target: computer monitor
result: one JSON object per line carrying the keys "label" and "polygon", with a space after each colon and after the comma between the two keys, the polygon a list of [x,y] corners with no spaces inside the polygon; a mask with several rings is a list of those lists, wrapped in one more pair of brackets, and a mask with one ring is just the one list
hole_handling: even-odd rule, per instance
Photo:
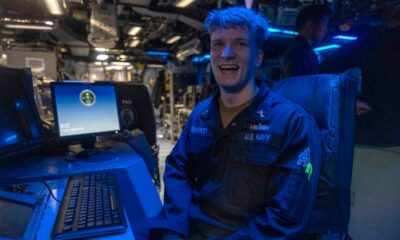
{"label": "computer monitor", "polygon": [[41,123],[30,87],[29,88],[25,70],[3,66],[0,66],[0,160],[8,159],[19,154],[37,147],[41,146],[45,138],[41,127]]}
{"label": "computer monitor", "polygon": [[57,82],[51,84],[52,99],[54,111],[56,131],[59,138],[70,140],[80,140],[82,147],[86,150],[94,150],[95,137],[99,135],[114,133],[120,130],[119,114],[117,97],[114,84],[108,83],[75,83]]}
{"label": "computer monitor", "polygon": [[34,210],[34,206],[14,201],[10,201],[9,199],[5,198],[4,199],[0,197],[0,219],[2,219],[0,222],[0,238],[11,239],[23,239],[25,232],[29,225],[29,222],[32,217]]}

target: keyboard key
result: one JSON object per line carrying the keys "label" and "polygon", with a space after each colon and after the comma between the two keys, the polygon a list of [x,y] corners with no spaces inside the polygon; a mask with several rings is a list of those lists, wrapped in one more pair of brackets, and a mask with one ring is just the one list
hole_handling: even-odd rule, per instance
{"label": "keyboard key", "polygon": [[72,225],[64,225],[63,231],[67,232],[72,230]]}
{"label": "keyboard key", "polygon": [[103,225],[103,221],[101,220],[96,220],[96,227],[101,226]]}
{"label": "keyboard key", "polygon": [[68,225],[73,223],[73,218],[66,218],[64,222],[64,224],[67,224]]}
{"label": "keyboard key", "polygon": [[113,218],[113,223],[115,224],[119,224],[121,222],[119,217],[117,218]]}
{"label": "keyboard key", "polygon": [[78,229],[82,229],[86,227],[86,224],[82,223],[84,224],[79,224],[78,227]]}
{"label": "keyboard key", "polygon": [[111,225],[112,223],[112,218],[110,217],[105,217],[104,222],[105,225]]}
{"label": "keyboard key", "polygon": [[90,228],[95,226],[95,222],[93,221],[87,223],[87,227]]}

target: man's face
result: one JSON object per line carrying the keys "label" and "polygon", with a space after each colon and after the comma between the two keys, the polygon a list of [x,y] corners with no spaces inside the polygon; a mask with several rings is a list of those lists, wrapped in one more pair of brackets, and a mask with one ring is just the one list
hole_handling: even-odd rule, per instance
{"label": "man's face", "polygon": [[227,29],[221,28],[215,29],[211,34],[211,49],[210,53],[211,57],[211,65],[216,80],[221,89],[222,90],[227,93],[235,93],[240,91],[248,84],[254,83],[254,73],[256,64],[261,64],[263,55],[262,50],[257,50],[253,39],[247,28],[243,28],[239,26],[228,28]]}
{"label": "man's face", "polygon": [[325,16],[320,20],[312,22],[312,36],[314,41],[317,42],[321,42],[325,36],[327,32],[327,28],[329,21],[329,17],[327,16]]}

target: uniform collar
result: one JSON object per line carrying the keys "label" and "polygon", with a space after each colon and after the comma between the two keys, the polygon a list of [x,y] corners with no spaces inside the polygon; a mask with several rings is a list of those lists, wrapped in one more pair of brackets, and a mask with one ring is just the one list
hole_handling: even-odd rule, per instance
{"label": "uniform collar", "polygon": [[[258,85],[259,89],[251,104],[241,112],[238,116],[244,116],[242,119],[249,122],[256,122],[258,123],[267,121],[267,115],[269,111],[269,106],[263,104],[266,97],[270,92],[270,91],[266,84],[260,80],[256,80],[256,84]],[[219,104],[220,92],[218,91],[212,98],[209,107],[204,109],[201,114],[201,118],[205,121],[208,126],[215,129],[222,128],[222,124],[220,118],[219,108]]]}
{"label": "uniform collar", "polygon": [[218,100],[220,95],[219,90],[212,98],[207,107],[204,108],[200,116],[201,118],[205,123],[208,127],[214,130],[223,129],[222,124],[220,118],[219,108],[219,104]]}
{"label": "uniform collar", "polygon": [[248,108],[246,108],[242,113],[246,115],[245,116],[246,121],[255,122],[265,122],[267,119],[267,115],[269,111],[269,106],[265,104],[262,103],[264,103],[267,96],[270,92],[269,88],[267,86],[264,82],[257,80],[256,83],[260,89],[259,90],[253,101]]}

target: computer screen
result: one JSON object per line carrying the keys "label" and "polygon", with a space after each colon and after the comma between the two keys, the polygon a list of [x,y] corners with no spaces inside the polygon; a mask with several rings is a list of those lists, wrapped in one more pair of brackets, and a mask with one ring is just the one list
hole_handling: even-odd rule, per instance
{"label": "computer screen", "polygon": [[25,233],[31,218],[34,211],[34,206],[20,202],[0,198],[0,238],[13,239],[23,239]]}
{"label": "computer screen", "polygon": [[68,138],[76,138],[86,136],[94,136],[105,133],[115,132],[120,130],[119,113],[116,93],[114,85],[108,83],[104,84],[100,83],[52,83],[51,86],[53,106],[55,115],[55,123],[57,131],[59,137]]}
{"label": "computer screen", "polygon": [[24,69],[19,69],[2,66],[0,66],[0,159],[6,158],[10,156],[15,155],[25,150],[31,149],[40,145],[44,140],[44,136],[41,128],[41,124],[35,103],[29,87],[28,87]]}

